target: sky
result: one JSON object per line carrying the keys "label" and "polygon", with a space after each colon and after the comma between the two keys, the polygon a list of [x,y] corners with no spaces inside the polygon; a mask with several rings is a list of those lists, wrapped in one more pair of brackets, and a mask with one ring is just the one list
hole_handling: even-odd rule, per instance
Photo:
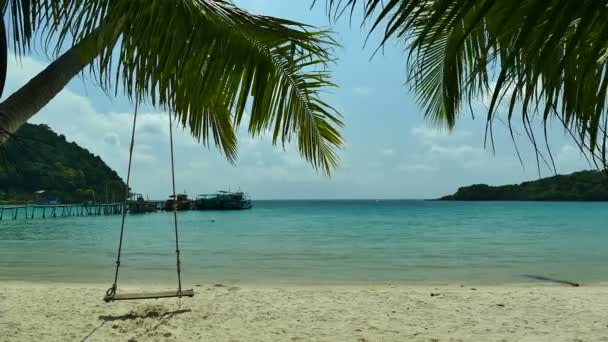
{"label": "sky", "polygon": [[[282,17],[334,30],[336,39],[341,46],[335,51],[338,59],[332,67],[333,79],[339,86],[324,98],[343,115],[345,146],[340,152],[340,167],[329,177],[315,170],[300,157],[295,146],[276,147],[266,138],[253,139],[246,134],[246,126],[239,133],[239,157],[235,166],[228,163],[215,148],[208,148],[199,144],[181,127],[174,129],[177,191],[187,191],[190,196],[222,190],[241,190],[250,193],[253,199],[427,199],[453,193],[461,186],[480,183],[495,185],[516,183],[539,178],[539,173],[532,147],[517,128],[516,139],[523,158],[521,164],[505,125],[496,124],[494,132],[495,150],[484,147],[485,124],[482,99],[475,119],[463,114],[451,132],[439,129],[426,120],[413,92],[406,86],[405,43],[392,42],[379,54],[373,55],[378,39],[373,35],[365,45],[368,30],[360,25],[360,14],[356,12],[351,25],[346,18],[335,23],[328,21],[322,4],[310,9],[311,0],[237,0],[238,5],[254,13]],[[133,106],[124,96],[110,97],[99,90],[86,74],[75,79],[30,122],[43,123],[99,156],[125,179],[127,166]],[[165,199],[171,191],[168,115],[153,108],[143,108],[138,117],[131,184],[133,189],[155,199]],[[555,122],[549,129],[549,139],[558,172],[562,174],[591,168],[577,149],[575,144]],[[10,56],[5,97],[26,82],[50,62],[48,58],[35,52],[20,59]],[[541,176],[551,175],[552,171],[541,166]]]}

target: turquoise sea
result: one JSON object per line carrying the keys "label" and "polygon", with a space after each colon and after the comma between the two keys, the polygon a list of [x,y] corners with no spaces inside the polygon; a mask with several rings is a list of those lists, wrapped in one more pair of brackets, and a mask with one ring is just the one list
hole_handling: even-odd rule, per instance
{"label": "turquoise sea", "polygon": [[[256,201],[252,210],[228,212],[180,212],[179,217],[184,286],[201,283],[252,284],[365,284],[370,283],[495,284],[532,282],[524,274],[539,275],[589,284],[608,281],[608,203],[368,201]],[[120,215],[113,216],[20,220],[4,220],[0,222],[0,280],[111,283],[119,233]],[[120,279],[124,283],[172,283],[175,278],[175,248],[171,213],[161,212],[141,215],[128,215]]]}

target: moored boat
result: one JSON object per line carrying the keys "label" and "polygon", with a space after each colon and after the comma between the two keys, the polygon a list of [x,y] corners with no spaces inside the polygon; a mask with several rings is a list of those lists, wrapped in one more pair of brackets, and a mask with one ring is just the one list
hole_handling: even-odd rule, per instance
{"label": "moored boat", "polygon": [[238,192],[220,191],[215,194],[202,194],[198,196],[194,205],[194,209],[199,210],[240,210],[253,208],[248,195],[243,192]]}
{"label": "moored boat", "polygon": [[187,194],[178,194],[175,196],[171,195],[165,204],[164,210],[168,211],[172,211],[176,207],[178,211],[192,210],[193,205],[193,201],[188,198]]}

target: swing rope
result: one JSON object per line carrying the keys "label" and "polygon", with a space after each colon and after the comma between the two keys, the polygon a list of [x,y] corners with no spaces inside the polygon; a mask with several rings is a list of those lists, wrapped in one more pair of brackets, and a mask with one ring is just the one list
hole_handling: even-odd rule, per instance
{"label": "swing rope", "polygon": [[129,153],[129,158],[127,174],[126,188],[125,193],[125,197],[124,201],[122,205],[122,213],[120,234],[118,251],[116,263],[115,275],[113,284],[111,288],[106,291],[106,296],[110,297],[114,297],[116,293],[117,287],[118,276],[120,265],[120,261],[123,241],[125,220],[127,211],[130,188],[130,180],[131,172],[132,160],[135,138],[135,131],[137,119],[138,109],[138,102],[136,100],[133,120],[132,131]]}
{"label": "swing rope", "polygon": [[135,132],[138,110],[138,101],[136,101],[133,122],[131,140],[129,152],[129,160],[127,174],[125,197],[122,207],[122,214],[120,234],[115,273],[114,282],[111,288],[106,291],[105,301],[109,301],[117,299],[139,299],[169,297],[177,297],[181,299],[184,296],[192,297],[194,294],[192,290],[187,290],[182,293],[181,269],[177,214],[177,200],[175,182],[174,153],[172,128],[173,122],[171,114],[169,114],[169,125],[170,141],[171,163],[172,185],[174,204],[173,212],[174,220],[174,225],[178,287],[177,293],[168,294],[164,293],[140,294],[128,296],[116,296],[119,269],[121,264],[120,262],[122,250],[125,222],[130,191],[130,181],[132,161],[135,139]]}
{"label": "swing rope", "polygon": [[177,201],[175,181],[174,158],[173,136],[172,131],[172,117],[169,112],[169,124],[170,142],[171,162],[172,184],[174,204],[173,208],[174,224],[175,237],[176,255],[177,274],[178,282],[178,295],[181,299],[182,288],[181,277],[181,269],[180,254],[178,233],[177,212]]}

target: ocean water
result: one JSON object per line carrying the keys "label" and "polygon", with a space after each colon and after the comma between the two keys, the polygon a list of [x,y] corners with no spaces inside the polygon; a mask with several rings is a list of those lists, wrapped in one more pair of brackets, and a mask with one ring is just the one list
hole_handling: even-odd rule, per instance
{"label": "ocean water", "polygon": [[[539,275],[590,284],[608,281],[608,203],[446,202],[403,201],[256,201],[252,210],[225,212],[179,212],[179,220],[184,286],[202,283],[251,284],[379,284],[396,283],[419,284],[498,284],[531,282],[524,274]],[[103,216],[25,220],[4,220],[0,222],[0,280],[112,283],[121,216]],[[151,283],[168,285],[176,280],[173,213],[158,212],[144,215],[128,215],[119,282],[131,284]]]}

